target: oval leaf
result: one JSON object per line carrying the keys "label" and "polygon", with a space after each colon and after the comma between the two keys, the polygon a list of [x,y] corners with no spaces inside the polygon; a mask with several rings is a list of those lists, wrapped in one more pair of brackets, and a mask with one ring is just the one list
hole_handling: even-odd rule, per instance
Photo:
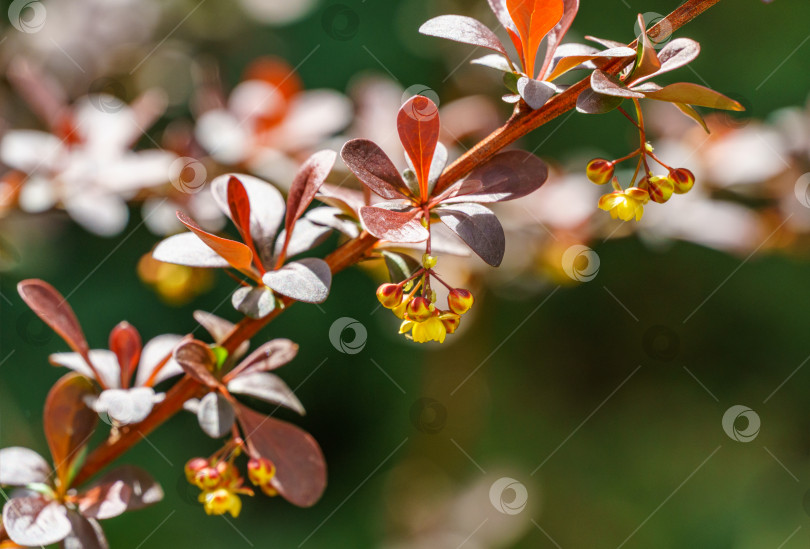
{"label": "oval leaf", "polygon": [[700,46],[698,42],[688,38],[677,38],[666,44],[658,53],[658,58],[661,63],[660,67],[655,73],[639,79],[635,82],[636,84],[649,79],[655,76],[666,73],[686,65],[695,59],[700,54]]}
{"label": "oval leaf", "polygon": [[268,287],[264,286],[255,287],[251,286],[246,286],[236,290],[232,296],[232,304],[236,310],[252,318],[258,319],[263,318],[272,312],[276,306],[276,300],[274,294]]}
{"label": "oval leaf", "polygon": [[485,207],[476,203],[460,203],[447,206],[439,206],[434,211],[450,230],[457,234],[473,251],[487,263],[496,267],[501,264],[505,251],[505,237],[503,229],[495,214]]}
{"label": "oval leaf", "polygon": [[400,243],[417,242],[422,242],[427,239],[429,235],[427,231],[415,217],[418,213],[414,211],[399,212],[372,206],[360,208],[360,218],[367,231],[379,239]]}
{"label": "oval leaf", "polygon": [[285,223],[286,236],[281,255],[283,257],[291,236],[294,224],[303,214],[312,201],[331,170],[337,156],[335,152],[330,150],[322,150],[309,157],[299,170],[290,188],[287,201],[287,211]]}
{"label": "oval leaf", "polygon": [[111,332],[109,338],[109,349],[116,355],[120,369],[120,387],[127,388],[138,365],[142,348],[142,343],[140,335],[136,329],[130,324],[124,321],[118,324]]}
{"label": "oval leaf", "polygon": [[71,465],[78,455],[80,449],[86,445],[95,428],[99,416],[85,404],[86,399],[96,397],[93,384],[85,377],[75,373],[69,373],[57,381],[48,394],[45,404],[43,418],[43,427],[59,481],[63,486],[67,485]]}
{"label": "oval leaf", "polygon": [[551,84],[532,79],[525,77],[520,77],[517,82],[517,86],[518,92],[521,97],[532,109],[536,110],[542,107],[556,92],[555,88]]}
{"label": "oval leaf", "polygon": [[299,400],[283,380],[276,375],[265,372],[254,372],[240,375],[228,383],[229,392],[251,396],[272,404],[285,407],[294,411],[301,415],[305,415],[305,409]]}
{"label": "oval leaf", "polygon": [[159,398],[151,387],[137,387],[129,389],[111,389],[103,391],[92,403],[92,407],[98,414],[106,414],[109,418],[122,425],[138,423],[144,420],[152,410],[155,403],[163,399],[163,394]]}
{"label": "oval leaf", "polygon": [[52,329],[75,351],[81,354],[86,354],[89,349],[87,342],[80,325],[72,309],[60,293],[51,285],[41,280],[35,279],[30,279],[19,282],[17,287],[20,296],[36,315]]}
{"label": "oval leaf", "polygon": [[125,511],[137,510],[158,502],[163,499],[164,494],[162,489],[149,473],[138,467],[130,465],[126,465],[116,468],[106,473],[80,494],[78,501],[79,508],[84,516],[99,519],[105,519],[119,515]]}
{"label": "oval leaf", "polygon": [[[346,165],[362,183],[368,187],[371,191],[385,199],[398,199],[409,196],[409,191],[398,170],[390,159],[381,148],[370,140],[362,139],[354,139],[347,142],[341,150],[341,157]],[[354,205],[361,207],[362,203]]]}
{"label": "oval leaf", "polygon": [[234,409],[224,396],[217,392],[211,392],[206,395],[200,400],[197,412],[197,416],[199,424],[203,431],[209,436],[213,438],[220,438],[230,433],[235,417]]}
{"label": "oval leaf", "polygon": [[0,449],[0,485],[9,486],[24,486],[31,483],[44,483],[48,481],[51,471],[49,464],[35,451],[22,447],[9,447]]}
{"label": "oval leaf", "polygon": [[484,47],[501,54],[506,57],[507,53],[503,45],[496,35],[482,23],[474,18],[457,15],[444,15],[428,20],[418,29],[421,34],[443,38],[467,44]]}
{"label": "oval leaf", "polygon": [[227,201],[231,218],[238,230],[243,241],[251,250],[255,251],[253,240],[250,228],[251,207],[246,189],[238,178],[232,176],[228,179],[227,188]]}
{"label": "oval leaf", "polygon": [[256,412],[242,405],[237,405],[237,414],[245,437],[260,455],[272,461],[277,469],[276,475],[271,483],[287,501],[301,507],[310,507],[319,500],[326,486],[326,465],[321,449],[311,435],[291,424]]}
{"label": "oval leaf", "polygon": [[230,266],[228,262],[203,242],[194,233],[183,233],[168,237],[159,243],[152,253],[153,258],[159,261],[192,267],[207,268],[226,268]]}
{"label": "oval leaf", "polygon": [[420,95],[416,95],[406,101],[400,109],[397,116],[397,128],[401,142],[413,166],[419,185],[421,199],[425,200],[428,196],[429,177],[431,164],[438,140],[440,129],[438,107],[428,98]]}
{"label": "oval leaf", "polygon": [[224,381],[228,381],[237,376],[245,374],[274,370],[288,363],[296,356],[299,346],[288,339],[280,338],[265,343],[258,348],[253,352],[236,367],[224,377]]}
{"label": "oval leaf", "polygon": [[546,180],[548,176],[548,169],[545,163],[540,158],[526,151],[514,150],[499,153],[483,165],[473,170],[465,180],[449,188],[449,198],[442,200],[442,203],[467,202],[498,202],[516,199],[527,195],[538,189]]}
{"label": "oval leaf", "polygon": [[218,387],[220,383],[212,373],[216,366],[217,360],[213,352],[207,345],[200,341],[196,340],[188,340],[177,347],[174,352],[174,358],[178,362],[185,372],[197,381],[209,387],[214,388]]}
{"label": "oval leaf", "polygon": [[644,98],[644,94],[626,88],[617,78],[609,75],[600,70],[594,70],[590,78],[591,87],[595,92],[606,95],[625,98]]}
{"label": "oval leaf", "polygon": [[603,114],[611,111],[620,106],[623,101],[622,97],[601,94],[596,92],[591,89],[584,89],[577,98],[577,104],[576,108],[578,112],[588,114]]}
{"label": "oval leaf", "polygon": [[288,264],[278,270],[265,273],[262,280],[268,287],[280,294],[301,302],[312,303],[322,303],[328,296],[331,284],[331,269],[325,261],[317,258],[306,258]]}
{"label": "oval leaf", "polygon": [[23,546],[36,547],[50,545],[64,539],[71,531],[71,523],[68,519],[66,508],[58,503],[45,500],[42,496],[32,496],[30,497],[14,497],[7,502],[3,509],[3,525],[11,540]]}

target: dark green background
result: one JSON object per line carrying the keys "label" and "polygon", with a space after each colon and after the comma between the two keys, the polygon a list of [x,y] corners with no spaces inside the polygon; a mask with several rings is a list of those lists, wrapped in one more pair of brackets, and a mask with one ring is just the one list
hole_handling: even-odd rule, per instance
{"label": "dark green background", "polygon": [[[596,246],[602,266],[593,282],[557,290],[540,309],[536,308],[556,287],[550,284],[528,295],[511,286],[484,290],[477,298],[475,327],[441,347],[416,347],[395,336],[396,323],[384,310],[373,314],[375,282],[358,270],[339,274],[323,311],[297,304],[256,339],[286,336],[302,345],[297,360],[279,372],[293,388],[318,369],[297,391],[309,414],[298,422],[321,442],[329,465],[329,485],[323,498],[313,509],[299,510],[279,499],[247,498],[239,520],[206,517],[182,477],[182,464],[190,457],[207,454],[217,446],[197,429],[193,415],[180,415],[148,438],[166,459],[148,444],[140,444],[122,460],[147,466],[163,484],[167,499],[158,506],[103,523],[113,547],[152,547],[297,547],[322,523],[303,548],[376,547],[400,534],[405,511],[392,496],[391,472],[408,459],[415,498],[431,502],[442,486],[457,490],[476,482],[492,483],[503,469],[527,486],[531,505],[522,513],[508,518],[523,533],[515,547],[554,547],[532,519],[562,547],[616,547],[643,523],[625,547],[777,548],[799,527],[784,549],[806,547],[810,536],[810,367],[800,368],[766,403],[762,402],[810,355],[809,325],[810,261],[769,251],[745,259],[683,243],[656,252],[631,239]],[[183,308],[168,308],[137,280],[135,265],[156,239],[141,227],[124,240],[95,238],[65,221],[64,231],[38,232],[42,218],[34,217],[20,267],[3,275],[0,331],[1,358],[14,353],[0,368],[0,446],[23,445],[47,452],[39,423],[47,387],[64,372],[47,365],[47,355],[66,347],[27,312],[13,288],[20,278],[41,277],[66,292],[79,285],[70,300],[94,347],[102,346],[112,325],[126,318],[147,337],[166,332],[185,333],[193,328],[192,309],[212,310],[232,291],[232,280],[219,274],[215,289]],[[467,92],[442,83],[448,70],[443,51],[456,59],[469,50],[416,34],[421,21],[450,9],[422,1],[346,0],[348,20],[330,21],[327,1],[303,21],[279,30],[240,23],[234,33],[209,41],[181,26],[176,36],[219,58],[232,85],[249,59],[268,53],[280,54],[294,65],[321,44],[299,71],[307,87],[344,87],[359,70],[382,71],[365,46],[407,87],[419,83],[438,90],[443,102]],[[765,117],[776,108],[804,103],[810,83],[807,62],[810,44],[799,45],[807,38],[810,7],[804,0],[725,0],[678,34],[700,40],[704,51],[692,67],[715,88],[741,98],[755,117]],[[546,158],[562,158],[586,146],[621,154],[628,149],[627,132],[615,113],[601,117],[573,116],[537,153]],[[636,12],[668,13],[677,1],[585,2],[574,28],[576,33],[629,41]],[[748,444],[732,441],[720,428],[724,410],[737,403],[751,406],[763,420],[759,438]],[[347,315],[368,327],[367,347],[353,357],[334,350],[327,336],[332,322]],[[423,433],[411,417],[424,397],[435,399],[448,414],[438,434]],[[218,10],[236,10],[236,6],[210,3],[194,14],[199,28],[215,24]],[[553,123],[524,140],[528,149],[539,143],[558,125]],[[458,11],[486,13],[484,0],[459,4]],[[348,40],[335,40],[325,29],[355,27]],[[195,2],[175,6],[178,16],[163,23],[168,31]],[[503,522],[484,494],[478,508]],[[755,89],[786,57],[787,61],[759,90]],[[684,68],[678,76],[694,82],[694,74]],[[683,319],[717,290],[685,324]],[[632,312],[637,321],[612,298],[606,288]],[[401,386],[402,391],[377,368],[375,362]],[[450,394],[480,364],[470,380]]]}

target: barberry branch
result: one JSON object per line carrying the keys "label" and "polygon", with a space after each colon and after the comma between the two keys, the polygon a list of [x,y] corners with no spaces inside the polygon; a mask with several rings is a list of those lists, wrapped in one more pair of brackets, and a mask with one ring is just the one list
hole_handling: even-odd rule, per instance
{"label": "barberry branch", "polygon": [[[553,98],[540,109],[532,110],[521,101],[507,122],[472,148],[445,169],[434,190],[436,195],[491,158],[503,148],[575,107],[579,95],[589,87],[589,78],[585,78]],[[74,484],[78,485],[91,478],[180,410],[188,399],[200,396],[208,390],[187,374],[168,391],[165,399],[155,407],[150,415],[140,423],[121,427],[116,438],[110,438],[90,453],[74,480]],[[364,231],[360,236],[345,243],[325,258],[333,274],[337,273],[367,257],[379,240]],[[721,0],[688,0],[647,32],[655,38],[662,32],[675,32]],[[286,297],[281,299],[283,305],[261,319],[243,318],[221,344],[230,354],[244,342],[251,338],[294,302]],[[616,75],[633,60],[616,59],[603,69],[608,74]],[[637,46],[635,41],[629,47]]]}

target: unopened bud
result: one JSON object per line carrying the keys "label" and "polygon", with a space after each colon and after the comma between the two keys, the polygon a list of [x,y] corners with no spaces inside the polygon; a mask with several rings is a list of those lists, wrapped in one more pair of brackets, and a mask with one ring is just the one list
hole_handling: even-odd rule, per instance
{"label": "unopened bud", "polygon": [[695,180],[695,176],[690,170],[683,168],[678,168],[670,171],[668,176],[674,186],[674,192],[677,194],[685,194],[693,187]]}
{"label": "unopened bud", "polygon": [[402,302],[403,290],[401,286],[396,284],[387,283],[379,286],[376,292],[377,297],[381,304],[388,309],[392,309],[398,306]]}
{"label": "unopened bud", "polygon": [[458,315],[461,315],[465,313],[472,307],[474,300],[472,293],[468,290],[460,288],[456,288],[451,290],[448,296],[448,305],[452,312]]}
{"label": "unopened bud", "polygon": [[614,163],[604,159],[598,158],[590,161],[587,165],[586,170],[586,174],[589,180],[596,184],[604,184],[610,181],[614,173]]}

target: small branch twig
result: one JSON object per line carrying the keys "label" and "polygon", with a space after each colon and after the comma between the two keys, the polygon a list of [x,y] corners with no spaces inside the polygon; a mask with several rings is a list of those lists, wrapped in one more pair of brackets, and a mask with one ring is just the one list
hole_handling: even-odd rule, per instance
{"label": "small branch twig", "polygon": [[[506,146],[575,107],[579,94],[589,87],[589,78],[585,78],[553,98],[539,110],[531,110],[521,101],[510,119],[500,128],[484,139],[445,169],[433,193],[439,193],[488,160]],[[89,454],[82,468],[73,480],[76,486],[89,479],[112,462],[160,425],[181,410],[184,402],[205,393],[207,389],[186,375],[168,391],[166,398],[154,408],[151,414],[141,423],[120,428],[120,437],[114,440],[107,440]],[[325,258],[334,275],[366,257],[378,240],[364,231],[360,236],[344,244]],[[721,0],[688,0],[648,31],[654,36],[666,29],[673,33]],[[266,325],[292,304],[292,300],[283,298],[284,306],[277,308],[269,315],[261,319],[243,318],[221,344],[230,354],[244,341],[253,337]],[[603,69],[607,73],[616,75],[631,61],[615,60]],[[636,47],[634,41],[629,47]]]}

